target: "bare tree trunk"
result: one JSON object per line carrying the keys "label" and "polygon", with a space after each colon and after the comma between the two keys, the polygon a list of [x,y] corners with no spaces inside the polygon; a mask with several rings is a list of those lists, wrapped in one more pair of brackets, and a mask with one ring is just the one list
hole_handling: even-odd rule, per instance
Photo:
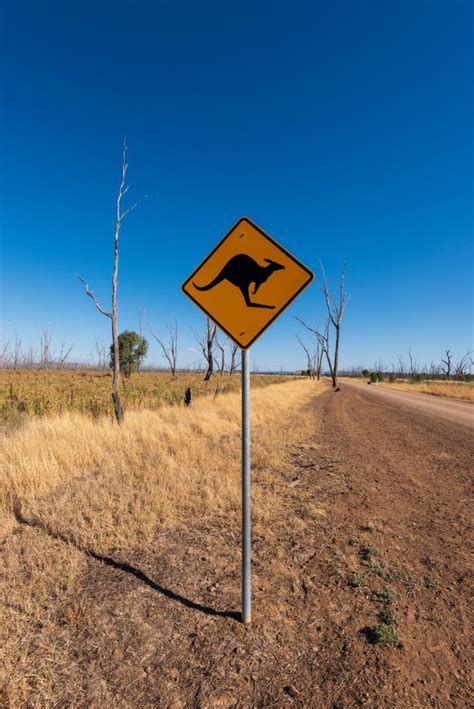
{"label": "bare tree trunk", "polygon": [[148,329],[152,337],[157,341],[161,348],[164,356],[168,362],[173,377],[175,377],[177,366],[178,340],[178,331],[177,322],[175,318],[174,328],[173,326],[168,326],[169,339],[169,343],[168,345],[156,334],[154,332],[148,324]]}
{"label": "bare tree trunk", "polygon": [[213,355],[213,348],[214,340],[216,336],[217,329],[216,325],[212,325],[210,320],[208,317],[207,322],[207,329],[206,354],[208,365],[207,371],[205,376],[204,381],[209,381],[213,373],[214,358]]}
{"label": "bare tree trunk", "polygon": [[336,329],[336,334],[334,356],[334,362],[333,371],[331,372],[332,380],[332,384],[333,388],[338,388],[338,375],[339,355],[340,333],[340,325]]}
{"label": "bare tree trunk", "polygon": [[336,334],[333,365],[331,375],[333,388],[338,389],[338,380],[339,354],[341,326],[345,307],[350,297],[346,294],[344,285],[345,277],[346,264],[344,263],[341,273],[340,279],[339,298],[338,303],[333,295],[329,291],[325,272],[322,264],[320,264],[322,275],[322,290],[325,298],[329,321],[335,328]]}
{"label": "bare tree trunk", "polygon": [[200,335],[194,332],[194,336],[200,348],[205,360],[207,363],[207,368],[204,381],[208,382],[213,373],[214,367],[214,343],[217,332],[217,326],[208,318],[206,318],[206,329],[204,335]]}
{"label": "bare tree trunk", "polygon": [[116,218],[114,236],[114,261],[112,279],[112,307],[111,312],[106,311],[100,304],[98,300],[90,289],[87,282],[82,277],[78,275],[79,280],[84,284],[86,294],[92,299],[97,309],[105,316],[110,318],[112,326],[112,344],[114,359],[112,390],[112,396],[117,423],[123,423],[123,410],[121,402],[119,387],[120,383],[120,362],[118,332],[118,299],[117,295],[118,283],[119,249],[119,238],[121,225],[125,217],[140,204],[140,200],[135,203],[130,207],[121,212],[121,200],[128,191],[129,187],[126,183],[126,176],[128,168],[127,157],[127,144],[124,140],[122,155],[122,170],[121,179],[118,190],[116,204]]}
{"label": "bare tree trunk", "polygon": [[231,346],[230,358],[229,373],[231,375],[233,375],[238,369],[239,364],[237,360],[237,355],[239,350],[238,346],[234,343],[232,343]]}
{"label": "bare tree trunk", "polygon": [[220,376],[223,376],[225,371],[225,340],[223,344],[220,342],[216,333],[215,339],[215,343],[220,353],[220,362],[216,357],[215,360],[216,364],[219,370]]}
{"label": "bare tree trunk", "polygon": [[443,371],[446,376],[448,380],[451,380],[452,370],[452,355],[449,349],[445,351],[446,356],[445,360],[441,359],[442,363],[446,365],[446,367]]}

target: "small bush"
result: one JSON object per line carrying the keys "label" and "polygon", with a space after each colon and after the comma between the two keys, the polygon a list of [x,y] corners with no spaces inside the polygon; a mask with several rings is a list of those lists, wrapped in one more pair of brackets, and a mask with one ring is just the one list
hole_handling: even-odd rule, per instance
{"label": "small bush", "polygon": [[366,583],[366,580],[364,576],[354,572],[353,571],[348,578],[348,585],[354,588],[359,587],[364,587]]}
{"label": "small bush", "polygon": [[377,600],[389,606],[396,598],[396,594],[392,591],[386,588],[376,591],[374,595]]}
{"label": "small bush", "polygon": [[396,624],[396,617],[393,609],[389,608],[385,608],[378,613],[378,619],[381,624],[392,625]]}
{"label": "small bush", "polygon": [[364,632],[368,640],[371,644],[388,645],[394,645],[398,644],[398,636],[395,628],[391,624],[379,623],[377,625],[365,628]]}
{"label": "small bush", "polygon": [[373,560],[377,555],[377,551],[374,547],[368,546],[363,546],[360,550],[360,555],[363,560],[369,562]]}

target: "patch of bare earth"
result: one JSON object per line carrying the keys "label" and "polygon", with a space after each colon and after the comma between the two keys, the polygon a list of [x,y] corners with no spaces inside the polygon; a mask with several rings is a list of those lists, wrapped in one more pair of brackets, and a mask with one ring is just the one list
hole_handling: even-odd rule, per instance
{"label": "patch of bare earth", "polygon": [[[473,447],[467,429],[391,407],[344,385],[340,393],[327,392],[316,398],[301,415],[313,417],[314,433],[303,443],[288,445],[282,468],[253,481],[262,496],[278,495],[282,503],[265,526],[258,526],[253,539],[253,624],[246,628],[236,619],[240,604],[240,530],[233,517],[216,516],[190,520],[187,527],[158,533],[140,549],[105,556],[87,554],[36,519],[19,521],[14,530],[16,555],[33,540],[43,545],[46,565],[48,549],[63,548],[70,567],[82,566],[76,586],[59,601],[45,597],[49,621],[28,619],[35,629],[29,652],[42,654],[41,678],[28,677],[41,705],[133,707],[223,707],[276,706],[346,707],[359,705],[396,707],[469,706],[470,627],[467,614],[471,582],[469,562],[469,473]],[[382,596],[390,596],[398,641],[393,645],[370,644],[363,629],[377,624],[377,614],[385,607]],[[51,678],[44,677],[45,647],[49,650]],[[29,609],[17,608],[22,618]]]}

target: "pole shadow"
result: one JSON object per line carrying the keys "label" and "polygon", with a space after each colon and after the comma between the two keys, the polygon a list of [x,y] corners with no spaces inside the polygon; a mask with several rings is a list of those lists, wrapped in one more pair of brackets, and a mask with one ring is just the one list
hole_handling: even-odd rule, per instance
{"label": "pole shadow", "polygon": [[234,611],[220,611],[209,606],[204,605],[191,600],[172,590],[160,585],[154,581],[141,570],[125,562],[117,561],[110,557],[99,554],[93,550],[81,546],[72,538],[52,529],[38,518],[28,519],[22,514],[21,505],[17,499],[14,504],[14,515],[18,523],[34,528],[40,529],[51,537],[67,544],[70,544],[88,556],[108,566],[133,576],[145,585],[169,599],[175,602],[179,603],[187,608],[198,611],[209,616],[229,618],[239,621],[241,620],[241,614]]}

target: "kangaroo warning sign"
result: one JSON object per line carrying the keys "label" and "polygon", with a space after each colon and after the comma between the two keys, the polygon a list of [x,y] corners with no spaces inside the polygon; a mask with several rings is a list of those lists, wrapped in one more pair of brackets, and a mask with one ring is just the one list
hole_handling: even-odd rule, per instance
{"label": "kangaroo warning sign", "polygon": [[247,217],[242,217],[230,230],[185,282],[182,287],[183,292],[193,301],[242,349],[247,349],[302,291],[313,280],[313,273]]}

